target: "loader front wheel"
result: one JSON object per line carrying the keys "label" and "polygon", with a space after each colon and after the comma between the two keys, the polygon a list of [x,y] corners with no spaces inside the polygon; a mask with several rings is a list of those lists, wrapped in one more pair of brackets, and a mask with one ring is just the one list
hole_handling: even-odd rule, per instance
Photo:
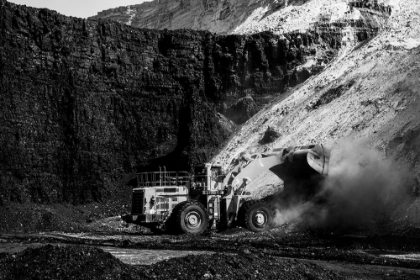
{"label": "loader front wheel", "polygon": [[202,204],[197,201],[186,201],[179,204],[177,208],[177,212],[175,213],[176,217],[176,225],[178,228],[178,232],[183,233],[200,235],[207,229],[208,225],[208,218],[207,213],[205,209]]}
{"label": "loader front wheel", "polygon": [[270,205],[263,201],[255,200],[251,200],[245,202],[241,207],[238,213],[238,223],[247,229],[255,232],[260,232],[264,231],[268,229],[272,226],[274,217],[274,212]]}

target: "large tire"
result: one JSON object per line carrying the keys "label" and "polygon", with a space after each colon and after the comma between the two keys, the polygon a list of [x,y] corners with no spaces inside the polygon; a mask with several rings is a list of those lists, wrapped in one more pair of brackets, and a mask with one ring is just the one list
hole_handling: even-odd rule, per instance
{"label": "large tire", "polygon": [[273,223],[274,216],[274,212],[268,203],[258,200],[251,200],[245,202],[241,207],[238,213],[238,223],[242,226],[251,231],[256,232],[260,232],[265,231],[272,227]]}
{"label": "large tire", "polygon": [[177,205],[174,209],[174,222],[176,229],[177,233],[184,233],[198,235],[203,233],[207,229],[208,225],[208,216],[206,211],[203,205],[196,201],[185,201]]}

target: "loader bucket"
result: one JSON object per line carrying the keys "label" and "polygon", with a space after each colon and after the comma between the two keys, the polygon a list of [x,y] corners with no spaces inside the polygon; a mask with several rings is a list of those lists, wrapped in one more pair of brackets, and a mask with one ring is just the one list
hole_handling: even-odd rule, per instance
{"label": "loader bucket", "polygon": [[321,144],[322,145],[317,145],[313,148],[308,151],[307,156],[307,160],[310,167],[311,167],[319,173],[323,175],[327,175],[328,173],[330,156],[331,154],[331,149],[328,148]]}

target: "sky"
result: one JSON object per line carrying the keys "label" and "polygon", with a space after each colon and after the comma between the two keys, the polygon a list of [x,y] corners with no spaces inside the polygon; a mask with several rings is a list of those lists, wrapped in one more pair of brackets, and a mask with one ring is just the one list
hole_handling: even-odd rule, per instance
{"label": "sky", "polygon": [[96,15],[100,11],[110,8],[139,4],[147,0],[7,0],[10,2],[18,4],[25,5],[38,8],[46,8],[57,11],[62,14],[69,16],[79,17],[84,18]]}

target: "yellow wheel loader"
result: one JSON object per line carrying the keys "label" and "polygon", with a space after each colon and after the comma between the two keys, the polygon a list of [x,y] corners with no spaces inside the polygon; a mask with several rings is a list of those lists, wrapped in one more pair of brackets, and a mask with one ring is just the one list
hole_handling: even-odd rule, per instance
{"label": "yellow wheel loader", "polygon": [[168,231],[176,233],[201,234],[210,227],[216,228],[220,230],[237,226],[241,226],[255,232],[265,231],[271,227],[274,217],[273,205],[269,198],[256,199],[251,190],[257,190],[273,184],[282,185],[279,192],[283,197],[283,201],[296,195],[308,197],[316,193],[320,180],[327,175],[330,155],[330,150],[323,145],[308,145],[274,149],[270,153],[260,154],[243,154],[231,164],[230,171],[224,174],[220,165],[208,163],[200,166],[196,166],[193,174],[183,171],[168,171],[164,168],[156,172],[137,173],[137,186],[133,189],[131,214],[122,215],[123,221],[147,227],[154,231]]}

